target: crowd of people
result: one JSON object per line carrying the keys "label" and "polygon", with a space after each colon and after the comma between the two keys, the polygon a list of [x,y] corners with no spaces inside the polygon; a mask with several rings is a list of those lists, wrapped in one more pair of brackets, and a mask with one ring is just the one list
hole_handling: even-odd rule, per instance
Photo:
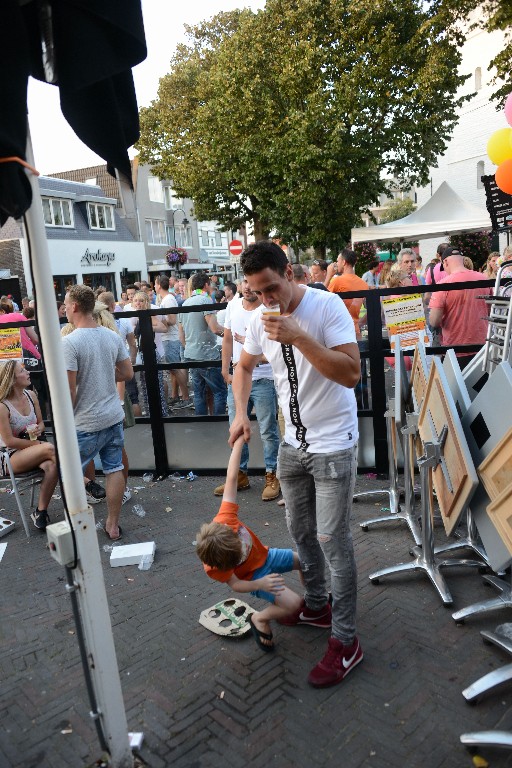
{"label": "crowd of people", "polygon": [[[423,293],[429,326],[443,345],[483,344],[487,332],[485,295],[493,288],[468,289],[467,283],[494,278],[503,260],[512,260],[512,246],[489,255],[484,272],[475,271],[459,249],[442,242],[434,259],[424,270],[414,249],[402,248],[395,263],[371,262],[362,277],[356,276],[356,252],[345,248],[332,263],[314,259],[312,265],[290,264],[279,245],[263,240],[245,249],[241,262],[245,275],[238,283],[224,282],[199,272],[187,280],[165,276],[128,286],[118,303],[111,292],[82,285],[71,286],[56,311],[68,321],[62,325],[62,346],[73,410],[85,490],[91,504],[106,500],[108,511],[103,533],[111,542],[122,539],[121,508],[130,498],[128,457],[124,447],[124,429],[130,426],[129,411],[135,416],[149,412],[143,357],[154,346],[155,361],[192,367],[158,371],[161,417],[178,407],[194,407],[197,416],[229,414],[231,453],[226,482],[213,490],[222,500],[220,511],[197,535],[197,552],[209,576],[240,592],[249,592],[270,602],[267,608],[251,613],[250,626],[258,647],[266,653],[274,649],[271,620],[289,626],[303,624],[331,628],[326,653],[310,672],[309,684],[321,688],[339,683],[364,657],[356,632],[356,568],[349,525],[356,468],[358,432],[356,392],[361,373],[365,293],[383,286],[391,289],[420,285],[465,283],[465,289]],[[20,329],[25,361],[11,360],[0,363],[0,474],[7,474],[9,461],[15,474],[39,468],[43,474],[37,506],[31,515],[35,527],[43,532],[51,521],[48,510],[58,477],[55,448],[46,438],[43,414],[34,378],[42,362],[35,328]],[[261,438],[265,465],[264,501],[276,500],[282,493],[288,527],[296,549],[270,550],[238,517],[237,494],[250,488],[248,466],[253,412]],[[0,298],[0,324],[18,322],[34,316],[34,304],[23,298],[21,313],[9,297]],[[305,593],[302,598],[285,586],[282,573],[299,570]],[[141,343],[142,312],[156,308],[173,311],[149,316],[149,336]],[[95,463],[99,459],[106,487],[96,482]],[[338,299],[337,293],[360,292],[361,297]],[[463,351],[458,351],[461,368],[471,358]]]}

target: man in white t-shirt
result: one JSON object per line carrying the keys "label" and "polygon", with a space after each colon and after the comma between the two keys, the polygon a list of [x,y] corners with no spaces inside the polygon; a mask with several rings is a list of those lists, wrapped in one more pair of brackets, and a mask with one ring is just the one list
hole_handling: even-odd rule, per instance
{"label": "man in white t-shirt", "polygon": [[[360,358],[352,320],[342,301],[335,294],[302,287],[294,282],[292,268],[281,248],[273,242],[257,241],[246,249],[241,257],[241,266],[249,286],[262,300],[264,306],[254,312],[246,332],[245,343],[231,383],[237,412],[230,429],[230,445],[242,434],[248,442],[251,434],[247,405],[252,385],[252,373],[262,354],[271,364],[285,423],[285,436],[279,450],[278,474],[286,504],[288,526],[297,546],[305,584],[305,600],[300,610],[281,622],[288,625],[307,624],[326,627],[331,625],[325,567],[327,561],[331,573],[332,613],[332,633],[325,656],[309,673],[308,682],[315,687],[327,687],[340,682],[364,658],[355,631],[356,595],[356,570],[350,526],[350,516],[356,471],[358,428],[354,388],[360,378]],[[279,314],[265,314],[265,309],[279,305]],[[257,627],[269,633],[269,628]]]}
{"label": "man in white t-shirt", "polygon": [[[163,363],[180,363],[182,346],[179,337],[179,327],[177,321],[177,313],[172,313],[168,315],[161,315],[160,319],[169,330],[160,336],[163,348]],[[173,408],[186,408],[192,405],[189,395],[187,369],[180,368],[169,371],[171,379],[175,377],[181,396],[171,403]],[[169,278],[164,275],[155,277],[155,291],[160,300],[159,308],[179,308],[175,297],[169,290]]]}
{"label": "man in white t-shirt", "polygon": [[[277,460],[280,439],[277,418],[277,399],[274,385],[272,367],[262,356],[252,372],[252,384],[247,407],[248,416],[254,409],[260,432],[265,463],[265,484],[262,494],[262,500],[267,501],[276,499],[280,492],[280,483],[276,476]],[[235,405],[231,385],[232,379],[230,365],[234,371],[239,361],[245,340],[246,330],[254,313],[261,305],[261,300],[249,287],[246,279],[242,281],[242,299],[230,302],[227,307],[224,322],[224,334],[222,344],[222,375],[228,387],[227,405],[230,424],[235,419]],[[249,458],[249,450],[246,442],[242,450],[238,479],[238,490],[242,490],[250,487],[247,471]],[[216,496],[222,496],[224,492],[224,483],[213,490]]]}

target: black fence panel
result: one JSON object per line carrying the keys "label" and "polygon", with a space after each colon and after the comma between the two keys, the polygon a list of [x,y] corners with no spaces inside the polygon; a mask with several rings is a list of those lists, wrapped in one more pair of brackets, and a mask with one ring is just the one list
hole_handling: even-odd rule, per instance
{"label": "black fence panel", "polygon": [[[404,288],[387,288],[364,291],[355,291],[338,294],[341,299],[362,297],[366,300],[368,338],[360,343],[361,359],[361,378],[356,388],[359,418],[372,418],[375,454],[375,467],[364,469],[372,469],[380,475],[386,475],[388,468],[386,425],[385,413],[387,406],[385,367],[385,357],[390,355],[389,341],[383,336],[381,298],[391,295],[401,295],[493,287],[494,281],[483,280],[476,282],[445,285],[415,286]],[[204,305],[197,306],[146,310],[122,313],[122,317],[135,317],[139,318],[140,338],[140,349],[144,361],[143,365],[134,365],[134,371],[143,371],[145,375],[149,410],[148,416],[137,418],[137,423],[150,424],[153,442],[156,476],[164,476],[173,470],[168,466],[165,432],[165,424],[178,422],[227,421],[228,416],[162,416],[162,404],[158,377],[159,371],[196,368],[221,367],[221,360],[173,363],[158,363],[151,320],[151,316],[204,312]],[[478,344],[454,347],[455,351],[477,352],[480,348]],[[434,347],[427,350],[428,354],[444,354],[448,347]],[[36,325],[32,320],[24,323],[12,323],[12,327]],[[212,304],[211,309],[220,310],[225,308],[225,304]]]}

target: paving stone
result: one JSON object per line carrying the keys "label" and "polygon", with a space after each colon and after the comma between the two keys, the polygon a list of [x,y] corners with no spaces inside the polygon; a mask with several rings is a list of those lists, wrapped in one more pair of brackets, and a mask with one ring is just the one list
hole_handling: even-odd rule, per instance
{"label": "paving stone", "polygon": [[[127,714],[129,729],[145,732],[141,755],[150,768],[244,768],[471,768],[471,756],[460,743],[460,733],[493,728],[512,730],[511,688],[504,688],[470,708],[460,691],[483,674],[510,662],[506,654],[481,642],[480,630],[511,620],[506,611],[472,619],[457,627],[424,575],[383,578],[378,586],[370,583],[368,573],[390,564],[408,561],[412,540],[405,525],[389,524],[362,531],[358,522],[377,515],[386,500],[376,506],[371,499],[354,504],[352,527],[358,568],[358,630],[366,659],[341,685],[318,691],[307,685],[307,674],[325,651],[328,631],[307,627],[275,627],[276,649],[273,654],[261,654],[251,636],[237,641],[216,637],[198,624],[199,612],[230,594],[224,586],[207,579],[191,545],[202,522],[215,512],[218,502],[211,494],[221,477],[200,477],[192,484],[162,482],[139,492],[137,500],[148,512],[142,519],[122,508],[123,542],[156,541],[156,558],[149,572],[133,567],[111,569],[108,553],[100,551]],[[9,544],[0,567],[3,588],[0,606],[0,719],[0,768],[85,768],[101,755],[88,703],[69,598],[65,590],[65,572],[49,557],[44,536],[33,535],[28,541],[20,524],[1,539]],[[262,482],[258,477],[242,499],[242,517],[268,545],[286,547],[291,544],[281,508],[260,500]],[[494,596],[476,571],[445,569],[455,608]],[[482,749],[492,768],[512,768],[512,754]],[[359,477],[356,490],[382,488],[383,481]],[[301,591],[297,573],[285,576],[290,588]],[[5,513],[16,519],[11,497],[6,499]],[[435,527],[436,544],[446,541],[442,528]],[[264,604],[250,596],[247,601],[256,609]],[[62,519],[56,504],[51,519]],[[105,519],[105,509],[98,509],[96,519]]]}

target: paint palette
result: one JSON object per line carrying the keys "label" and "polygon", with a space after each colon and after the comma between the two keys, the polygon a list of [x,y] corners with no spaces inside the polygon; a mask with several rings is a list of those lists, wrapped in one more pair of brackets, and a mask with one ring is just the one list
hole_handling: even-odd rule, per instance
{"label": "paint palette", "polygon": [[250,631],[250,625],[247,618],[252,614],[254,609],[246,603],[235,598],[230,598],[220,602],[209,608],[201,612],[199,619],[199,623],[213,633],[218,635],[236,638],[243,636]]}

